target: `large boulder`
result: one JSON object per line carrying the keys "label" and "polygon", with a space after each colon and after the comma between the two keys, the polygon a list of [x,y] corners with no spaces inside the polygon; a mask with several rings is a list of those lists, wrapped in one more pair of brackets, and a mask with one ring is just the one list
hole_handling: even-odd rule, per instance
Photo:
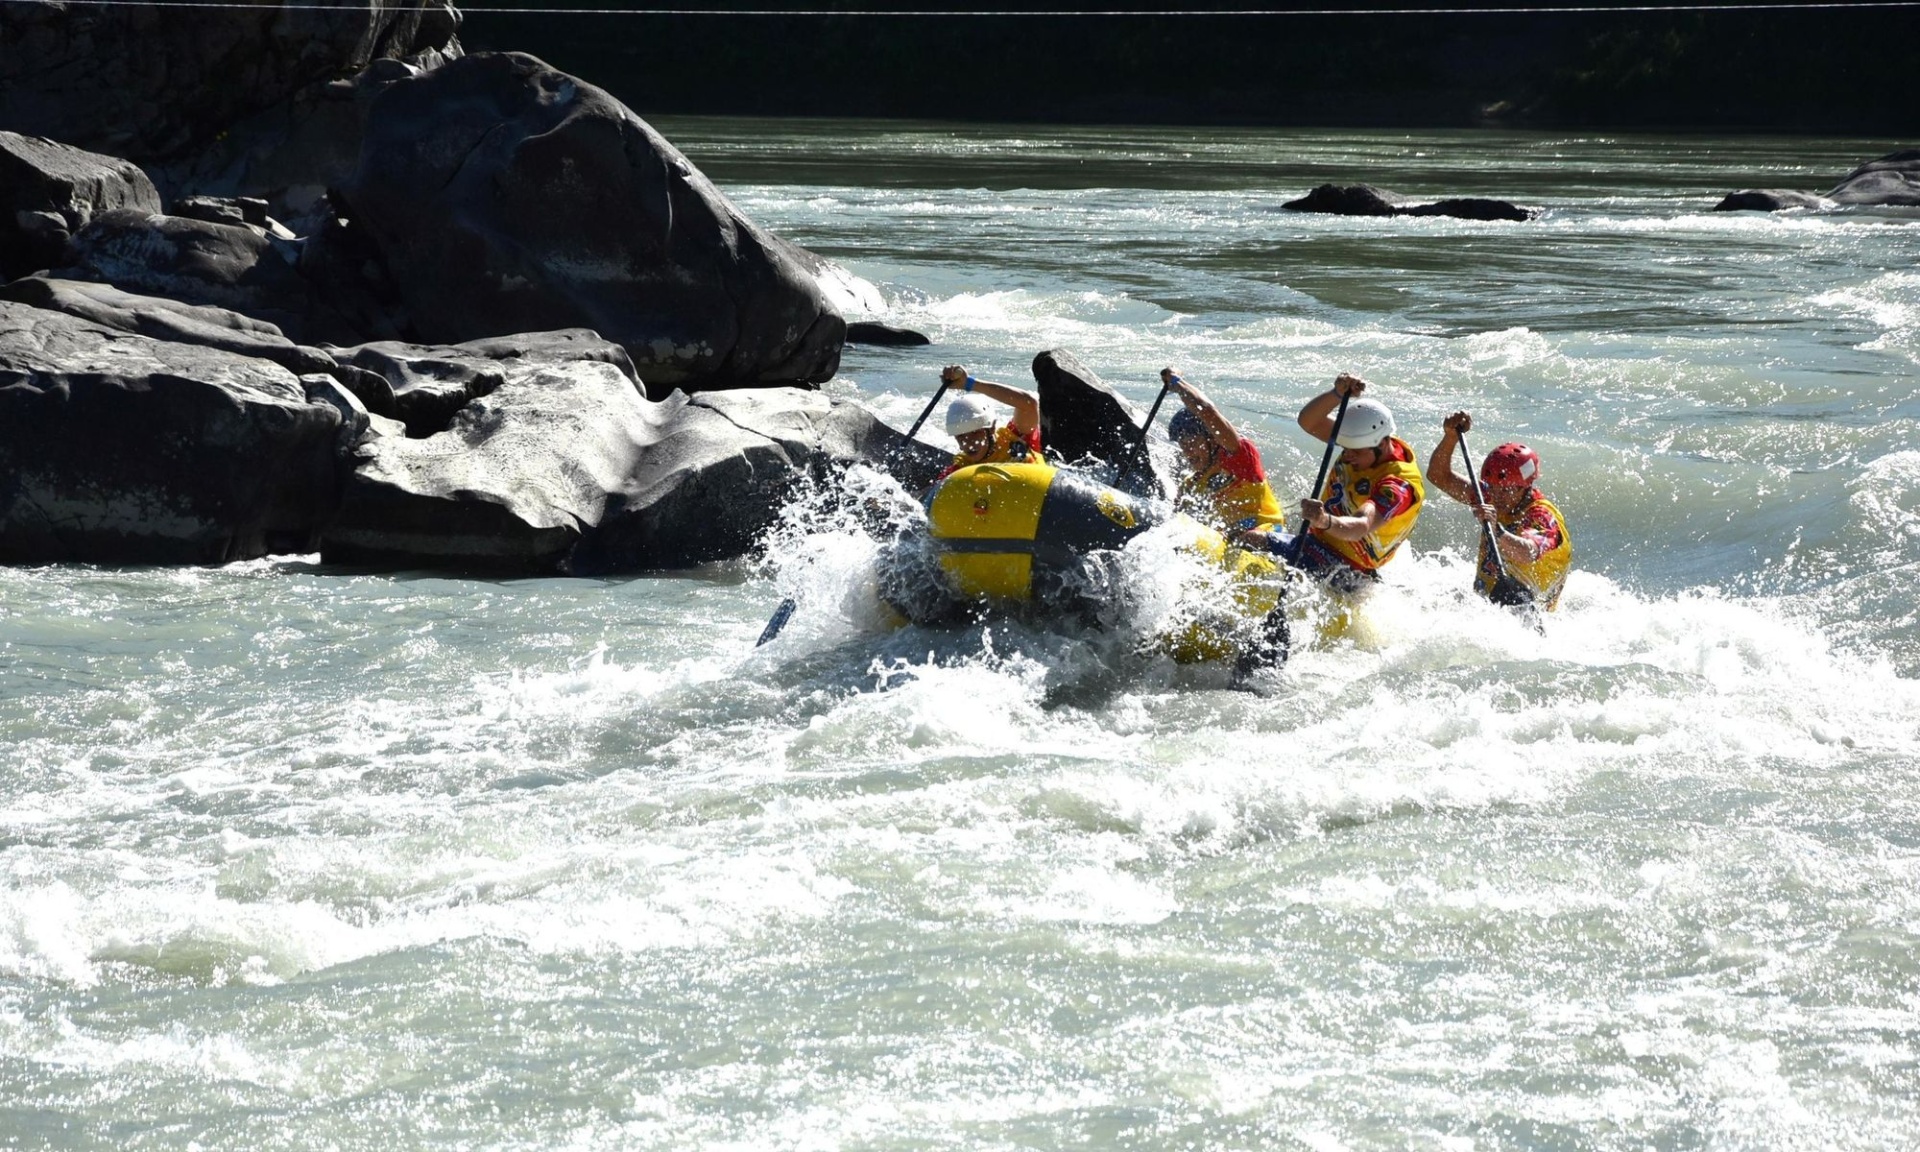
{"label": "large boulder", "polygon": [[358,168],[341,189],[351,229],[368,237],[406,309],[414,340],[451,344],[532,329],[589,327],[626,347],[647,385],[656,389],[825,381],[836,369],[846,325],[788,247],[750,222],[664,138],[608,94],[521,54],[479,54],[388,86],[373,104]]}
{"label": "large boulder", "polygon": [[275,363],[216,349],[149,339],[11,301],[0,301],[0,563],[220,563],[283,551],[307,551],[317,526],[331,514],[340,478],[335,439],[343,417],[335,407],[310,403],[301,379]]}
{"label": "large boulder", "polygon": [[0,130],[0,282],[60,264],[68,239],[98,214],[123,208],[155,213],[161,209],[160,196],[146,173],[130,162],[77,149],[53,141]]}
{"label": "large boulder", "polygon": [[1138,449],[1145,415],[1069,352],[1057,349],[1040,352],[1033,361],[1032,371],[1038,385],[1042,417],[1042,439],[1051,458],[1064,464],[1093,460],[1126,468],[1130,489],[1155,491],[1157,484],[1148,454]]}
{"label": "large boulder", "polygon": [[1846,206],[1920,206],[1920,149],[1911,149],[1893,153],[1861,166],[1849,174],[1826,195],[1836,203]]}
{"label": "large boulder", "polygon": [[609,505],[599,527],[584,540],[570,561],[570,570],[582,574],[680,569],[750,553],[776,521],[782,506],[805,483],[832,484],[836,467],[859,462],[878,465],[915,492],[930,483],[947,461],[947,453],[906,438],[859,405],[803,389],[781,388],[701,393],[692,397],[676,392],[655,407],[652,444]]}
{"label": "large boulder", "polygon": [[230,4],[172,5],[163,3],[89,6],[29,2],[0,4],[0,124],[140,161],[182,156],[208,144],[237,121],[288,98],[303,87],[361,70],[374,60],[457,48],[458,12],[444,0],[369,0],[360,6],[279,6],[235,0]]}

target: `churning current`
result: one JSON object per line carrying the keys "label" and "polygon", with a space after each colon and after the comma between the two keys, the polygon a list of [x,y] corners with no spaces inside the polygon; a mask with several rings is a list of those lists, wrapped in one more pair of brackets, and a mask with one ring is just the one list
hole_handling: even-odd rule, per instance
{"label": "churning current", "polygon": [[[1366,377],[1424,463],[1447,412],[1470,410],[1480,451],[1509,438],[1534,445],[1575,540],[1575,573],[1542,634],[1470,595],[1474,522],[1439,498],[1353,630],[1302,650],[1259,691],[1137,655],[1123,637],[1000,620],[950,633],[877,624],[866,537],[796,503],[761,561],[659,579],[503,581],[335,572],[300,556],[202,570],[0,569],[0,1145],[51,1149],[1912,1149],[1920,1136],[1920,213],[1711,213],[1722,193],[1747,186],[1822,189],[1896,141],[1032,128],[684,120],[664,128],[757,222],[846,266],[851,311],[929,333],[931,349],[850,348],[832,389],[906,427],[949,362],[1018,385],[1039,350],[1064,347],[1145,408],[1166,364],[1182,369],[1258,444],[1284,504],[1304,496],[1320,455],[1292,414],[1343,370]],[[1319,183],[1365,181],[1414,197],[1494,196],[1545,209],[1528,224],[1294,215],[1278,207]],[[789,595],[800,607],[777,642],[753,646],[770,610]],[[1151,597],[1182,576],[1148,563],[1131,577]]]}

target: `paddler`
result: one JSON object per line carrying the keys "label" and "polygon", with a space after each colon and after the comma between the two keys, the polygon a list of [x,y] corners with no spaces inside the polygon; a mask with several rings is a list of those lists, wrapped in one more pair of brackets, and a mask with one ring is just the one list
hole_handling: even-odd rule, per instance
{"label": "paddler", "polygon": [[1164,386],[1179,397],[1184,407],[1170,419],[1167,433],[1184,458],[1188,470],[1179,483],[1178,501],[1184,510],[1230,536],[1249,532],[1263,537],[1281,526],[1285,516],[1271,489],[1257,446],[1239,431],[1198,389],[1183,379],[1172,367],[1165,367],[1159,373]]}
{"label": "paddler", "polygon": [[[1036,393],[973,377],[963,366],[951,365],[942,369],[941,378],[944,387],[963,393],[950,404],[945,419],[945,430],[958,442],[959,452],[935,483],[962,467],[986,463],[1015,462],[1044,463],[1040,438],[1041,409]],[[1013,408],[1011,419],[1002,424],[989,400]]]}
{"label": "paddler", "polygon": [[1427,463],[1426,479],[1453,499],[1472,508],[1476,519],[1491,526],[1491,538],[1500,555],[1498,566],[1487,548],[1488,534],[1482,535],[1474,582],[1475,592],[1494,600],[1502,569],[1527,590],[1536,606],[1551,612],[1557,605],[1570,567],[1571,541],[1562,513],[1536,487],[1540,472],[1539,454],[1522,443],[1503,443],[1483,458],[1477,487],[1452,467],[1463,434],[1472,430],[1471,414],[1456,411],[1443,420],[1443,436]]}
{"label": "paddler", "polygon": [[[1396,436],[1392,412],[1377,400],[1362,397],[1368,382],[1343,372],[1328,391],[1309,400],[1296,417],[1301,428],[1311,436],[1340,450],[1319,494],[1300,503],[1304,540],[1279,531],[1266,537],[1268,547],[1297,568],[1320,579],[1336,592],[1354,593],[1379,580],[1379,569],[1393,558],[1414,527],[1424,503],[1424,486],[1410,446]],[[1335,419],[1344,399],[1344,414]]]}

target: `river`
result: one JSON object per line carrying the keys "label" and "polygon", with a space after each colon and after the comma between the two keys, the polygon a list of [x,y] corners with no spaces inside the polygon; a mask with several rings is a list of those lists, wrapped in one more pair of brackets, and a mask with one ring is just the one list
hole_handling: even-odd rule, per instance
{"label": "river", "polygon": [[[1911,1149],[1920,1133],[1920,212],[1711,213],[1737,187],[1822,188],[1898,141],[1718,137],[1059,128],[686,119],[660,125],[753,219],[849,268],[863,313],[932,335],[931,349],[850,348],[831,390],[909,425],[947,362],[1028,387],[1035,352],[1067,348],[1144,408],[1164,364],[1182,368],[1259,444],[1283,501],[1301,496],[1320,457],[1292,414],[1342,370],[1367,377],[1423,461],[1448,411],[1472,411],[1476,452],[1511,438],[1537,447],[1577,549],[1565,601],[1540,634],[1466,594],[1474,529],[1465,509],[1437,500],[1353,632],[1303,648],[1257,691],[1136,654],[1110,636],[999,621],[954,633],[878,626],[861,534],[795,511],[768,559],[666,578],[498,581],[332,571],[304,556],[201,569],[0,568],[0,1146],[59,1149]],[[1490,195],[1545,209],[1528,224],[1293,215],[1278,206],[1320,182],[1363,180],[1415,197]],[[789,594],[801,607],[777,642],[754,648],[769,611]]]}

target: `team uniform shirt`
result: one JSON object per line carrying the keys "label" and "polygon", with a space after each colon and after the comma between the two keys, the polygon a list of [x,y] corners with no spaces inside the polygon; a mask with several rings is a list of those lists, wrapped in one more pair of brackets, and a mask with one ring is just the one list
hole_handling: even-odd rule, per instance
{"label": "team uniform shirt", "polygon": [[992,448],[983,459],[973,460],[957,452],[951,463],[935,481],[943,480],[959,468],[975,464],[1012,462],[1019,463],[1046,463],[1041,451],[1039,429],[1023,432],[1010,423],[996,426]]}
{"label": "team uniform shirt", "polygon": [[[1523,539],[1535,553],[1531,562],[1505,564],[1507,573],[1529,589],[1540,606],[1549,611],[1556,609],[1570,567],[1571,541],[1562,514],[1536,489],[1529,489],[1527,501],[1511,518],[1501,518],[1500,526]],[[1499,577],[1499,570],[1483,532],[1473,587],[1482,595],[1490,597]]]}
{"label": "team uniform shirt", "polygon": [[1372,572],[1391,559],[1410,533],[1424,502],[1424,484],[1409,446],[1397,438],[1389,438],[1387,453],[1369,468],[1359,469],[1336,463],[1320,498],[1330,515],[1357,516],[1365,505],[1372,504],[1380,510],[1379,524],[1373,532],[1359,540],[1344,540],[1310,529],[1310,538],[1356,570]]}
{"label": "team uniform shirt", "polygon": [[1208,468],[1185,477],[1180,483],[1180,503],[1191,511],[1210,516],[1216,526],[1228,532],[1252,530],[1264,532],[1279,527],[1285,517],[1272,492],[1257,448],[1251,440],[1241,436],[1239,450],[1231,453],[1215,450]]}

